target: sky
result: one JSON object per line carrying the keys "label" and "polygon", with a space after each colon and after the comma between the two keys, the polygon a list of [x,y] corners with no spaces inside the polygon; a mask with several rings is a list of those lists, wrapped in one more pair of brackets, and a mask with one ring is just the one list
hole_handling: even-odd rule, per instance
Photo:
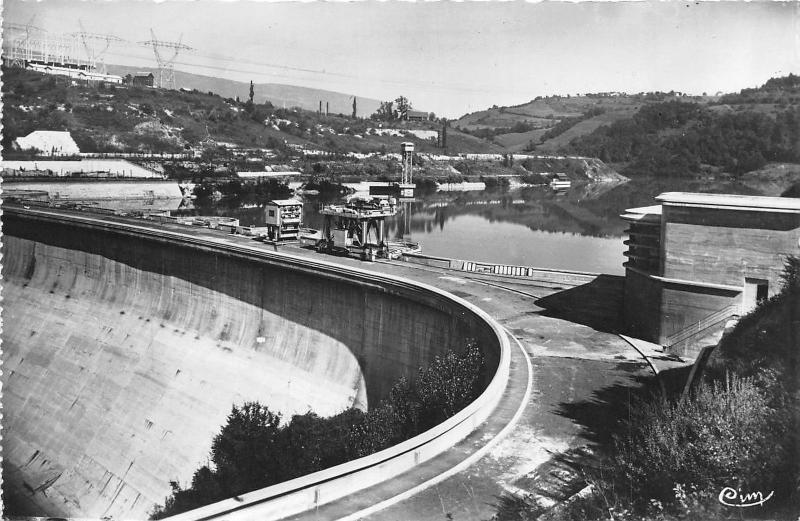
{"label": "sky", "polygon": [[730,92],[761,85],[771,77],[800,72],[800,1],[710,2],[470,2],[411,2],[385,1],[324,2],[200,0],[190,1],[107,0],[103,1],[49,0],[34,1],[4,0],[4,21],[34,25],[54,34],[80,31],[79,19],[87,32],[111,34],[127,41],[109,48],[105,63],[155,67],[152,49],[136,43],[150,39],[151,28],[161,41],[181,41],[194,49],[177,55],[175,68],[183,71],[259,83],[283,83],[338,91],[383,100],[406,96],[415,108],[451,118],[492,106],[522,104],[538,96],[611,91],[638,92],[675,90],[692,94]]}

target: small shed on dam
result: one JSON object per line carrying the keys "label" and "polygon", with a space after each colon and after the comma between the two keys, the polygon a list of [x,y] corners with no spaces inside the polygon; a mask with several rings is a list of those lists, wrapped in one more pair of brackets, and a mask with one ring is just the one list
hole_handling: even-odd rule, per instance
{"label": "small shed on dam", "polygon": [[774,197],[668,192],[655,197],[658,205],[627,210],[621,217],[629,223],[625,266],[626,270],[623,312],[625,326],[629,334],[663,345],[675,354],[695,354],[703,344],[703,340],[716,339],[730,320],[752,310],[759,301],[775,294],[781,290],[781,277],[787,256],[800,254],[800,199]]}

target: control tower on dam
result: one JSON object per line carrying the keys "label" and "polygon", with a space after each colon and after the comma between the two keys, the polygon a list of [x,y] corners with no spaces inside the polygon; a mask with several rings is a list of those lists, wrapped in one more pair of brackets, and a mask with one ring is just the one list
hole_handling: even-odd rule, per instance
{"label": "control tower on dam", "polygon": [[311,411],[325,417],[352,406],[366,409],[384,398],[397,378],[414,375],[447,349],[461,350],[469,339],[477,339],[486,359],[486,387],[496,387],[507,344],[496,324],[476,309],[446,293],[409,281],[276,253],[256,250],[122,222],[104,221],[98,218],[6,207],[3,218],[3,489],[7,515],[143,518],[170,493],[170,479],[188,484],[195,469],[206,462],[211,444],[234,404],[257,400],[284,417]]}

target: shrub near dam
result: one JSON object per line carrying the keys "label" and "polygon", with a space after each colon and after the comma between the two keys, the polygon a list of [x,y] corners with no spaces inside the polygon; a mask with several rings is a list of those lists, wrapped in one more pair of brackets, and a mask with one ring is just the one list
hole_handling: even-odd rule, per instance
{"label": "shrub near dam", "polygon": [[413,384],[403,377],[393,386],[388,398],[366,412],[352,407],[329,418],[322,418],[313,413],[293,416],[288,425],[280,426],[281,416],[270,411],[268,407],[257,402],[247,402],[240,406],[234,406],[225,425],[213,441],[210,456],[211,464],[202,466],[195,472],[190,486],[184,489],[175,481],[171,481],[172,495],[154,509],[151,519],[159,519],[324,469],[380,451],[414,436],[454,415],[478,396],[484,365],[483,355],[477,345],[471,342],[461,354],[450,351],[436,358],[429,368],[421,369]]}

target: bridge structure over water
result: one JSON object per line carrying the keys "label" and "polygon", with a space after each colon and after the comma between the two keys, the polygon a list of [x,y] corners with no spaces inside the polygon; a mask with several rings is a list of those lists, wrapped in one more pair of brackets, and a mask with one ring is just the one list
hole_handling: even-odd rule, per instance
{"label": "bridge structure over water", "polygon": [[[622,282],[616,277],[550,271],[546,277],[521,280],[490,273],[470,273],[441,266],[388,261],[365,263],[350,258],[325,256],[299,248],[281,248],[207,229],[49,209],[29,209],[7,205],[4,214],[4,477],[4,495],[10,514],[85,517],[141,518],[169,492],[169,480],[186,481],[207,456],[210,444],[233,403],[256,398],[287,415],[313,410],[324,416],[350,406],[367,407],[385,396],[388,383],[429,363],[437,354],[477,337],[489,364],[483,393],[475,402],[439,426],[386,451],[181,515],[178,519],[394,519],[489,518],[500,494],[531,492],[545,505],[560,501],[582,485],[575,467],[592,463],[607,411],[649,368],[638,351],[615,332]],[[675,363],[654,351],[647,354],[665,366]]]}

